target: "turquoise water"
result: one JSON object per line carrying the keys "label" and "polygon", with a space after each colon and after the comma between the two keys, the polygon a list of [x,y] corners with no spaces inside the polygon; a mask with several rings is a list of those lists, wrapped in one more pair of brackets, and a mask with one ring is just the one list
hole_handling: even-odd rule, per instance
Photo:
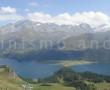
{"label": "turquoise water", "polygon": [[12,69],[20,76],[24,78],[33,79],[38,78],[42,78],[50,76],[54,74],[54,72],[58,71],[59,70],[61,66],[57,65],[53,64],[55,65],[51,64],[43,64],[32,61],[31,62],[27,61],[29,62],[24,61],[26,62],[20,62],[16,60],[12,60],[6,59],[5,60],[1,59],[0,61],[0,65],[6,65],[10,67]]}
{"label": "turquoise water", "polygon": [[[33,79],[40,78],[44,78],[52,75],[62,67],[60,65],[50,64],[42,64],[34,61],[30,61],[26,62],[27,61],[21,62],[16,60],[4,59],[0,59],[0,65],[7,65],[12,69],[20,76],[24,78]],[[94,63],[96,64],[92,64],[78,65],[70,67],[75,71],[78,72],[83,72],[88,71],[100,74],[106,75],[110,75],[110,63]]]}
{"label": "turquoise water", "polygon": [[72,66],[72,68],[74,71],[81,72],[86,72],[87,71],[100,74],[105,75],[110,75],[110,63],[93,63],[95,64],[90,64],[80,65]]}

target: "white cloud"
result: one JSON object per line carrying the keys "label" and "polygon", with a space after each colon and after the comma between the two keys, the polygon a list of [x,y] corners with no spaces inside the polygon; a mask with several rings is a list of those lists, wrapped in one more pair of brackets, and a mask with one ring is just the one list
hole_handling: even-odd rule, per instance
{"label": "white cloud", "polygon": [[23,16],[16,14],[8,14],[4,15],[0,15],[0,21],[16,21],[24,19],[23,18]]}
{"label": "white cloud", "polygon": [[0,21],[17,21],[23,19],[23,16],[22,16],[18,14],[17,15],[17,10],[16,9],[9,6],[7,7],[0,7]]}
{"label": "white cloud", "polygon": [[48,15],[50,14],[39,13],[35,12],[37,13],[29,13],[28,15],[28,19],[32,20],[33,21],[41,22],[45,23],[49,22],[47,23],[52,23],[52,19],[53,21],[52,16]]}
{"label": "white cloud", "polygon": [[97,27],[97,26],[105,24],[109,24],[110,22],[110,17],[105,14],[101,12],[90,12],[76,13],[72,15],[68,14],[70,13],[65,13],[54,16],[52,16],[48,14],[35,12],[36,13],[29,13],[28,15],[28,19],[32,20],[33,21],[47,23],[55,23],[61,25],[61,24],[72,25],[83,23],[85,23],[89,24],[93,27]]}
{"label": "white cloud", "polygon": [[38,6],[40,5],[36,2],[30,2],[29,5],[32,6]]}
{"label": "white cloud", "polygon": [[[110,17],[107,15],[101,12],[92,12],[94,11],[89,12],[85,12],[72,14],[66,13],[59,14],[55,16],[52,16],[52,15],[39,12],[31,13],[27,13],[27,16],[23,17],[23,16],[18,14],[16,9],[8,6],[9,7],[1,7],[0,10],[0,21],[8,21],[8,20],[12,21],[16,21],[24,19],[28,19],[36,22],[49,23],[54,23],[60,25],[64,24],[69,25],[74,25],[84,23],[90,24],[93,27],[97,27],[101,25],[106,25],[104,24],[110,25]],[[30,12],[30,10],[29,9],[25,9],[25,11]]]}
{"label": "white cloud", "polygon": [[9,14],[16,13],[16,9],[9,6],[7,7],[0,7],[0,14]]}

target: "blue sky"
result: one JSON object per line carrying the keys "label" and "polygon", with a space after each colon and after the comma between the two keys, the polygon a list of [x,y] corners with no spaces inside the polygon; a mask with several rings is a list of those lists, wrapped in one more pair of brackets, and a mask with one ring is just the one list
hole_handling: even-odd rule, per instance
{"label": "blue sky", "polygon": [[50,22],[58,24],[72,24],[87,23],[91,25],[92,26],[98,26],[104,24],[109,24],[110,22],[110,0],[0,0],[0,25],[7,24],[5,23],[15,22],[19,20],[26,19],[27,19],[39,22]]}
{"label": "blue sky", "polygon": [[[4,6],[8,6],[13,7],[17,9],[19,13],[24,14],[26,14],[25,9],[30,9],[32,13],[33,12],[41,12],[48,13],[52,15],[56,15],[57,14],[66,12],[74,14],[73,13],[79,12],[90,11],[100,11],[105,13],[109,15],[110,15],[110,0],[0,0],[0,7]],[[28,4],[31,3],[34,2],[38,4],[36,6],[32,6]]]}

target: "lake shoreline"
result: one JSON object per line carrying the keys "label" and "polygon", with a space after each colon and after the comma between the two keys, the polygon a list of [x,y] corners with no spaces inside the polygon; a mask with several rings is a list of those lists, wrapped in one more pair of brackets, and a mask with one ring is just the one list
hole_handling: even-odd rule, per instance
{"label": "lake shoreline", "polygon": [[58,61],[52,60],[53,61],[50,60],[49,61],[39,62],[36,63],[40,63],[47,64],[60,65],[66,67],[72,67],[70,66],[81,65],[88,64],[99,63],[97,62],[93,62],[85,60],[58,60],[60,61],[56,60]]}

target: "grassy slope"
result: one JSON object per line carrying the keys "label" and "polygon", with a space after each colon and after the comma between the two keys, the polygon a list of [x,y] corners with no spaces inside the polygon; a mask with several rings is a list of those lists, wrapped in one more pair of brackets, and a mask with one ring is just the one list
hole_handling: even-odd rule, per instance
{"label": "grassy slope", "polygon": [[110,83],[99,83],[97,85],[96,83],[96,87],[99,89],[97,90],[110,90]]}
{"label": "grassy slope", "polygon": [[[3,68],[0,68],[0,89],[3,88],[1,89],[5,90],[6,87],[8,90],[23,90],[22,86],[24,82],[24,81],[17,77],[15,78],[10,77],[8,72]],[[56,84],[54,83],[52,84],[53,83],[49,84],[49,86],[44,85],[44,86],[41,84],[32,84],[33,88],[32,90],[75,90],[75,88],[71,87],[67,87],[60,84]],[[96,87],[100,90],[110,90],[110,83],[100,83],[96,84]]]}
{"label": "grassy slope", "polygon": [[[6,90],[5,88],[7,88],[7,90],[18,90],[23,90],[22,86],[24,82],[24,81],[17,77],[15,78],[9,76],[9,72],[6,71],[5,68],[0,68],[0,89],[3,88],[1,89]],[[68,87],[58,84],[51,84],[51,86],[43,86],[40,84],[32,84],[33,88],[33,90],[74,90],[74,88],[72,87]]]}
{"label": "grassy slope", "polygon": [[22,90],[21,82],[22,83],[23,82],[20,78],[16,77],[17,78],[12,78],[8,75],[10,74],[4,69],[6,68],[0,68],[0,88],[3,88],[1,89],[5,90],[6,87],[8,90]]}
{"label": "grassy slope", "polygon": [[43,86],[39,84],[35,85],[33,89],[34,90],[75,90],[75,88],[71,87],[67,87],[60,84],[54,84],[56,83],[52,84],[49,86]]}

